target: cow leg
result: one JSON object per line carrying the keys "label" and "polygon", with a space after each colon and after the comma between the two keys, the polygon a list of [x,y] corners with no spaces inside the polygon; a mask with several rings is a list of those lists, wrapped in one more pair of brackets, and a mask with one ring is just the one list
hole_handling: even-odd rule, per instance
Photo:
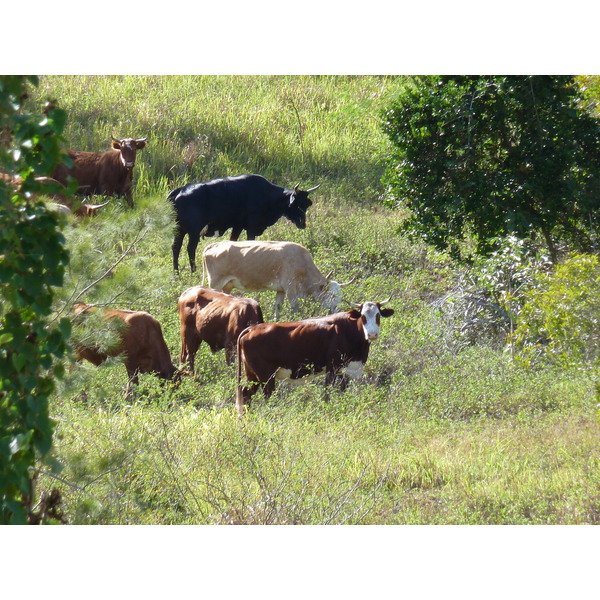
{"label": "cow leg", "polygon": [[336,385],[343,391],[347,388],[349,381],[349,377],[345,374],[339,371],[328,369],[327,368],[327,372],[325,381],[326,385]]}
{"label": "cow leg", "polygon": [[231,345],[225,348],[226,364],[230,365],[234,363],[236,358],[236,345]]}
{"label": "cow leg", "polygon": [[299,309],[298,301],[298,297],[296,295],[288,293],[288,300],[290,304],[293,315],[297,313]]}
{"label": "cow leg", "polygon": [[273,394],[275,387],[275,377],[273,376],[268,379],[268,381],[264,384],[263,391],[264,395],[266,399],[271,398],[269,397]]}
{"label": "cow leg", "polygon": [[196,250],[199,243],[200,236],[199,233],[188,233],[188,242],[187,249],[191,270],[193,274],[196,270],[196,265],[195,260]]}
{"label": "cow leg", "polygon": [[172,245],[173,263],[174,270],[178,272],[179,268],[178,267],[178,259],[185,235],[183,232],[177,231],[175,235],[174,240]]}
{"label": "cow leg", "polygon": [[126,368],[128,376],[128,380],[126,392],[126,398],[129,399],[133,396],[134,390],[134,386],[137,386],[139,382],[138,374],[139,370],[130,364],[126,363]]}
{"label": "cow leg", "polygon": [[275,316],[276,320],[278,320],[280,315],[281,308],[283,304],[285,296],[285,292],[279,291],[278,291],[276,295],[275,304]]}
{"label": "cow leg", "polygon": [[237,241],[242,233],[243,229],[242,227],[233,227],[232,230],[230,237],[230,241]]}
{"label": "cow leg", "polygon": [[195,364],[195,356],[201,343],[197,336],[188,335],[183,339],[180,355],[180,370],[187,364],[188,365],[186,370],[192,375],[194,374]]}

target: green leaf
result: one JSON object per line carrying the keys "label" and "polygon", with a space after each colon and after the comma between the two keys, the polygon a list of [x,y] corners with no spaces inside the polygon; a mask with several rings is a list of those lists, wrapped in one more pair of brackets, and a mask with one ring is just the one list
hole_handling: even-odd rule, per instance
{"label": "green leaf", "polygon": [[13,340],[14,338],[13,334],[9,332],[5,332],[0,334],[0,345],[4,345],[7,344]]}

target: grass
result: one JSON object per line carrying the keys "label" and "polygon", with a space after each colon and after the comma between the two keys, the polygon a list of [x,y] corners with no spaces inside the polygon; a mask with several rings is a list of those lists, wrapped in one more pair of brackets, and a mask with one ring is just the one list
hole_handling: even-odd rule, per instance
{"label": "grass", "polygon": [[[66,223],[64,231],[72,258],[64,288],[57,290],[56,310],[66,310],[79,294],[82,301],[148,311],[160,320],[168,347],[177,364],[180,343],[176,301],[183,290],[200,282],[183,259],[180,277],[173,275],[171,264],[172,218],[165,194],[180,183],[256,171],[282,185],[321,185],[302,232],[283,219],[262,237],[295,241],[308,248],[322,272],[333,270],[336,281],[357,280],[344,291],[347,301],[382,300],[390,296],[395,315],[382,321],[382,336],[372,347],[363,378],[342,392],[317,381],[299,386],[281,385],[268,401],[259,392],[248,415],[240,421],[234,412],[235,366],[226,366],[223,352],[213,356],[205,346],[200,349],[195,378],[186,378],[177,389],[144,375],[134,399],[126,399],[126,371],[117,359],[97,368],[87,364],[71,364],[50,405],[56,428],[53,455],[64,467],[58,476],[43,467],[38,492],[59,487],[70,524],[596,524],[600,516],[598,428],[594,370],[524,369],[505,352],[479,343],[460,352],[448,348],[446,325],[432,303],[451,290],[459,269],[448,257],[395,233],[404,214],[380,206],[387,143],[378,127],[379,113],[402,79],[386,77],[169,77],[43,77],[32,103],[51,95],[70,112],[66,137],[71,148],[100,150],[107,147],[111,135],[151,138],[136,167],[133,211],[114,200],[95,220]],[[273,318],[274,292],[256,293],[268,320]],[[320,314],[320,305],[307,299],[300,306],[300,318]],[[123,257],[110,276],[84,291]],[[293,318],[287,303],[281,318]]]}

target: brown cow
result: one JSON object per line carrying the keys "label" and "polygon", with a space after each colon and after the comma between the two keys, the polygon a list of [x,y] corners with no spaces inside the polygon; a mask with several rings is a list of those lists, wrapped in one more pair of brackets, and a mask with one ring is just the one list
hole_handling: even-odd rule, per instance
{"label": "brown cow", "polygon": [[[379,338],[380,318],[391,316],[395,310],[381,307],[390,299],[380,303],[366,302],[347,312],[295,322],[258,324],[247,328],[239,335],[237,347],[238,362],[236,404],[239,414],[244,414],[244,405],[250,405],[252,395],[262,386],[266,398],[273,394],[276,380],[295,379],[326,372],[326,384],[331,384],[339,377],[344,388],[348,377],[359,378],[367,360],[371,341]],[[253,384],[243,388],[240,383],[242,366],[248,381]]]}
{"label": "brown cow", "polygon": [[[72,213],[78,216],[94,216],[97,210],[106,205],[106,203],[98,205],[90,205],[83,203],[77,203],[81,205],[74,209],[73,197],[57,190],[64,190],[64,185],[55,179],[48,177],[41,176],[33,178],[36,182],[48,187],[47,191],[42,190],[41,193],[55,201],[50,205],[57,210],[66,214]],[[22,183],[22,178],[18,175],[11,175],[0,172],[0,179],[20,191]]]}
{"label": "brown cow", "polygon": [[58,166],[52,176],[66,186],[71,175],[79,184],[78,193],[88,195],[97,194],[104,195],[125,196],[128,206],[133,207],[133,202],[131,189],[133,169],[135,165],[136,151],[145,147],[148,138],[136,139],[127,138],[119,140],[113,137],[112,150],[104,152],[91,152],[67,150],[67,154],[73,162],[73,166],[69,168],[64,163]]}
{"label": "brown cow", "polygon": [[178,305],[181,328],[181,339],[180,370],[185,363],[189,363],[189,370],[193,375],[195,355],[202,342],[206,342],[214,353],[224,348],[226,352],[226,358],[227,364],[231,364],[235,358],[235,351],[237,339],[241,331],[250,325],[264,322],[262,311],[258,303],[254,299],[236,297],[210,289],[197,286],[189,289],[182,293],[178,301]]}
{"label": "brown cow", "polygon": [[[104,310],[103,316],[104,320],[119,319],[124,323],[123,329],[119,332],[120,340],[116,347],[106,351],[101,351],[97,346],[75,345],[75,360],[85,359],[97,366],[109,358],[125,354],[125,365],[129,379],[128,386],[128,393],[131,389],[131,384],[138,384],[138,373],[153,373],[162,379],[169,380],[173,379],[178,380],[178,370],[172,363],[170,354],[162,333],[160,323],[147,312],[115,309]],[[75,315],[94,312],[97,308],[80,302],[73,307]]]}

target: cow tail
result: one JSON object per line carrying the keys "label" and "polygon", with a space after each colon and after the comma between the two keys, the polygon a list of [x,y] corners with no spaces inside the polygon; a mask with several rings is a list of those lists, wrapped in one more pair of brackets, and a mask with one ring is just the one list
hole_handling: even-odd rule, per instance
{"label": "cow tail", "polygon": [[244,329],[238,337],[237,342],[237,362],[236,385],[236,407],[240,416],[244,411],[244,407],[243,390],[241,384],[242,357],[241,344],[241,339],[247,329]]}

